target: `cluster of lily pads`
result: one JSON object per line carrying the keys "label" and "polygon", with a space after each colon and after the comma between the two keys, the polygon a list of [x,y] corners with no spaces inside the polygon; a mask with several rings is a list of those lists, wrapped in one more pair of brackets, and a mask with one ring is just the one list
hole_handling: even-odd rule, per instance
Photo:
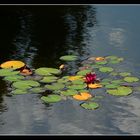
{"label": "cluster of lily pads", "polygon": [[[79,101],[79,105],[83,108],[92,110],[96,109],[100,106],[95,100],[101,98],[101,96],[95,95],[97,88],[105,88],[105,93],[116,96],[123,96],[130,95],[138,84],[139,78],[135,77],[135,76],[128,72],[117,72],[115,68],[114,64],[118,64],[125,60],[121,57],[114,56],[98,57],[90,57],[85,60],[81,62],[81,65],[77,71],[77,72],[72,75],[64,75],[63,72],[68,70],[65,69],[65,65],[68,65],[70,61],[75,61],[79,58],[74,55],[66,55],[59,58],[62,62],[63,60],[63,64],[57,68],[52,68],[44,67],[38,68],[27,74],[23,73],[23,71],[27,70],[24,63],[20,61],[8,61],[1,64],[0,75],[3,79],[8,82],[11,88],[10,93],[12,95],[24,94],[35,93],[40,93],[42,101],[47,104],[51,103],[55,103],[61,101],[65,99],[73,99]],[[98,74],[102,75],[99,78]]]}

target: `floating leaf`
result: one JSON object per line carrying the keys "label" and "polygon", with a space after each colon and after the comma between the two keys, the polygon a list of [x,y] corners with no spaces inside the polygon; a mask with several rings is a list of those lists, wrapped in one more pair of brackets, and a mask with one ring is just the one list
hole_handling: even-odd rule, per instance
{"label": "floating leaf", "polygon": [[120,79],[118,80],[112,80],[111,83],[114,84],[122,84],[124,82]]}
{"label": "floating leaf", "polygon": [[23,77],[25,76],[16,75],[12,75],[10,76],[6,76],[4,79],[4,80],[12,82],[18,81],[25,78]]}
{"label": "floating leaf", "polygon": [[92,72],[92,70],[88,69],[84,70],[82,70],[78,72],[77,71],[77,75],[83,75],[83,76],[87,74],[88,73]]}
{"label": "floating leaf", "polygon": [[119,74],[119,75],[124,77],[129,76],[132,74],[128,72],[122,72],[120,73]]}
{"label": "floating leaf", "polygon": [[52,94],[53,95],[43,96],[41,97],[41,101],[42,100],[46,103],[53,103],[58,102],[62,100],[61,96]]}
{"label": "floating leaf", "polygon": [[81,84],[83,85],[72,85],[66,87],[69,89],[80,90],[86,88],[88,86],[85,84]]}
{"label": "floating leaf", "polygon": [[64,55],[66,56],[62,56],[61,55],[60,60],[69,61],[73,61],[77,60],[78,57],[74,55]]}
{"label": "floating leaf", "polygon": [[94,63],[101,65],[107,64],[107,61],[105,60],[103,61],[97,61]]}
{"label": "floating leaf", "polygon": [[69,76],[68,78],[70,81],[82,79],[84,77],[80,75],[75,75],[77,76]]}
{"label": "floating leaf", "polygon": [[112,60],[115,60],[119,58],[116,56],[108,56],[104,58]]}
{"label": "floating leaf", "polygon": [[11,93],[15,95],[20,94],[28,94],[29,92],[25,90],[20,89],[16,89],[11,92]]}
{"label": "floating leaf", "polygon": [[95,89],[97,88],[101,88],[103,86],[100,84],[94,83],[93,85],[92,83],[87,85],[89,86],[87,87]]}
{"label": "floating leaf", "polygon": [[35,88],[31,88],[30,91],[30,92],[37,93],[45,92],[45,89],[44,88],[36,87]]}
{"label": "floating leaf", "polygon": [[76,90],[65,90],[67,91],[62,91],[60,92],[61,94],[66,96],[70,96],[74,95],[78,93]]}
{"label": "floating leaf", "polygon": [[116,72],[111,72],[110,75],[113,76],[117,76],[119,74]]}
{"label": "floating leaf", "polygon": [[89,93],[87,92],[82,92],[82,93],[74,95],[73,98],[77,100],[87,100],[93,96]]}
{"label": "floating leaf", "polygon": [[83,80],[75,80],[71,82],[73,83],[71,84],[76,85],[80,85],[85,84]]}
{"label": "floating leaf", "polygon": [[58,78],[54,76],[47,76],[49,77],[44,77],[40,82],[46,83],[50,83],[55,82]]}
{"label": "floating leaf", "polygon": [[19,71],[13,71],[13,69],[0,69],[0,76],[8,76],[15,75],[19,73]]}
{"label": "floating leaf", "polygon": [[81,103],[83,104],[79,105],[85,109],[94,110],[98,108],[99,106],[99,104],[94,102],[90,102],[86,103]]}
{"label": "floating leaf", "polygon": [[53,74],[61,74],[61,70],[53,68],[41,67],[43,68],[39,68],[35,70],[35,73],[39,75],[45,75],[43,76],[48,75],[46,76]]}
{"label": "floating leaf", "polygon": [[9,68],[7,69],[11,68],[16,69],[26,66],[24,65],[26,64],[21,61],[7,61],[1,64],[1,68],[7,68],[5,69]]}
{"label": "floating leaf", "polygon": [[52,83],[51,85],[47,85],[44,87],[50,90],[59,90],[64,88],[66,86],[64,84],[58,83]]}
{"label": "floating leaf", "polygon": [[115,84],[107,84],[109,85],[105,85],[105,88],[113,89],[119,87],[121,85]]}
{"label": "floating leaf", "polygon": [[132,93],[132,89],[129,87],[119,86],[121,87],[116,88],[118,89],[113,89],[107,90],[107,93],[112,95],[119,96],[126,96]]}
{"label": "floating leaf", "polygon": [[136,82],[140,80],[136,77],[126,77],[125,76],[124,81],[129,82]]}
{"label": "floating leaf", "polygon": [[113,68],[109,67],[103,67],[99,68],[99,71],[104,72],[112,72],[113,70]]}
{"label": "floating leaf", "polygon": [[18,81],[13,83],[12,86],[19,89],[28,89],[33,87],[37,87],[41,85],[36,81],[28,80],[24,80],[22,81]]}

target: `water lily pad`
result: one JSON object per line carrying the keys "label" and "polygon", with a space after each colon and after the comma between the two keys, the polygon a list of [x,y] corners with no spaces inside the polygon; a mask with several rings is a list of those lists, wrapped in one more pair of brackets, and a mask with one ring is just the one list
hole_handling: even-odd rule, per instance
{"label": "water lily pad", "polygon": [[11,93],[15,95],[22,94],[28,94],[29,92],[25,90],[20,89],[16,89],[11,92]]}
{"label": "water lily pad", "polygon": [[31,87],[30,92],[34,93],[38,93],[45,92],[45,89],[40,87],[34,87],[36,88],[32,88]]}
{"label": "water lily pad", "polygon": [[62,91],[60,92],[61,94],[66,96],[70,96],[74,95],[78,93],[76,90],[65,90],[67,91]]}
{"label": "water lily pad", "polygon": [[66,86],[64,84],[58,83],[53,83],[50,85],[45,85],[45,89],[46,88],[49,90],[60,90],[64,88]]}
{"label": "water lily pad", "polygon": [[61,55],[60,60],[69,61],[73,61],[77,60],[78,57],[74,55],[64,55],[66,56],[62,56]]}
{"label": "water lily pad", "polygon": [[81,103],[83,104],[79,105],[85,109],[94,110],[98,108],[99,108],[99,104],[95,102],[89,102],[85,103]]}
{"label": "water lily pad", "polygon": [[13,83],[12,86],[18,89],[28,89],[33,87],[37,87],[41,85],[36,81],[28,80],[24,80],[22,81],[18,81]]}
{"label": "water lily pad", "polygon": [[72,85],[66,87],[69,89],[80,90],[86,88],[88,86],[85,84],[81,84],[83,85]]}
{"label": "water lily pad", "polygon": [[14,75],[10,76],[6,76],[4,79],[4,80],[12,82],[18,81],[25,78],[23,77],[25,76],[17,75]]}
{"label": "water lily pad", "polygon": [[129,76],[132,74],[128,72],[122,72],[120,73],[119,74],[119,75],[124,77]]}
{"label": "water lily pad", "polygon": [[77,71],[77,75],[83,75],[83,76],[87,74],[88,73],[92,72],[92,70],[88,69],[84,70],[82,70],[78,72]]}
{"label": "water lily pad", "polygon": [[83,78],[83,76],[81,75],[76,75],[72,76],[69,76],[68,78],[70,81],[79,80]]}
{"label": "water lily pad", "polygon": [[44,77],[40,82],[46,83],[50,83],[55,82],[58,78],[54,76],[47,76],[49,77]]}
{"label": "water lily pad", "polygon": [[136,82],[140,80],[136,77],[126,77],[125,76],[124,81],[129,82]]}
{"label": "water lily pad", "polygon": [[109,85],[105,85],[105,88],[113,89],[119,87],[121,85],[115,84],[107,84]]}
{"label": "water lily pad", "polygon": [[7,69],[11,68],[16,69],[21,68],[25,66],[25,65],[26,64],[21,61],[7,61],[5,62],[0,65],[2,69],[3,68],[7,68],[5,69],[9,68]]}
{"label": "water lily pad", "polygon": [[112,60],[108,63],[113,64],[117,64],[121,62],[118,60]]}
{"label": "water lily pad", "polygon": [[17,71],[13,71],[13,69],[0,69],[0,76],[8,76],[15,75],[21,72]]}
{"label": "water lily pad", "polygon": [[109,67],[103,67],[99,68],[99,71],[102,72],[112,72],[113,70],[113,68]]}
{"label": "water lily pad", "polygon": [[76,85],[80,85],[85,84],[83,80],[75,80],[71,82],[72,84]]}
{"label": "water lily pad", "polygon": [[107,90],[107,93],[112,95],[119,96],[126,96],[132,93],[132,89],[129,87],[119,86],[121,87],[116,88],[118,89],[113,89]]}
{"label": "water lily pad", "polygon": [[61,96],[52,94],[53,95],[43,96],[41,97],[41,101],[42,100],[46,103],[53,103],[58,102],[62,100]]}
{"label": "water lily pad", "polygon": [[111,72],[110,75],[113,76],[117,76],[119,74],[116,72]]}
{"label": "water lily pad", "polygon": [[122,84],[124,82],[120,79],[116,80],[112,80],[111,83],[114,84]]}
{"label": "water lily pad", "polygon": [[57,74],[61,74],[61,70],[53,68],[41,67],[43,68],[39,68],[35,70],[35,73],[39,75],[44,75],[45,77],[45,75],[49,76],[47,75]]}
{"label": "water lily pad", "polygon": [[106,59],[115,60],[119,58],[116,56],[112,56],[114,55],[105,57]]}
{"label": "water lily pad", "polygon": [[103,61],[97,61],[94,63],[101,65],[107,64],[107,61],[105,60]]}

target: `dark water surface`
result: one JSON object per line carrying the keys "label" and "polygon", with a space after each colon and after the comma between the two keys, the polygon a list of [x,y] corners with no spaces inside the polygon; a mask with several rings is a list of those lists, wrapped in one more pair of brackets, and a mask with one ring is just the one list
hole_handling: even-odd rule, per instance
{"label": "dark water surface", "polygon": [[[98,56],[115,55],[123,57],[126,63],[117,68],[118,70],[121,68],[131,72],[137,76],[140,77],[140,16],[140,6],[131,5],[127,6],[120,6],[90,5],[72,6],[0,6],[0,63],[8,60],[15,59],[23,61],[32,68],[36,68],[44,66],[49,67],[58,67],[61,63],[59,59],[60,56],[73,53],[79,56],[79,60],[92,56]],[[7,88],[7,83],[0,79],[0,134],[140,134],[140,92],[135,92],[129,96],[125,97],[116,97],[108,95],[101,90],[98,90],[99,94],[104,96],[104,99],[99,100],[100,108],[94,111],[91,111],[83,109],[79,106],[79,102],[72,100],[63,101],[49,106],[44,104],[40,99],[40,95],[36,94],[21,95],[9,97],[5,95],[8,93]],[[76,69],[78,64],[72,64],[73,69]]]}

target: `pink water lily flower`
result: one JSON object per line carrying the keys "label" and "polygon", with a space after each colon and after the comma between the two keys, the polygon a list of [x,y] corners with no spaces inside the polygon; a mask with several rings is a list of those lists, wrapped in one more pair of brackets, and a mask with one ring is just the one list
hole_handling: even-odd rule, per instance
{"label": "pink water lily flower", "polygon": [[95,82],[97,77],[96,74],[95,74],[90,73],[86,74],[85,79],[85,81],[88,85],[90,83],[94,83]]}

